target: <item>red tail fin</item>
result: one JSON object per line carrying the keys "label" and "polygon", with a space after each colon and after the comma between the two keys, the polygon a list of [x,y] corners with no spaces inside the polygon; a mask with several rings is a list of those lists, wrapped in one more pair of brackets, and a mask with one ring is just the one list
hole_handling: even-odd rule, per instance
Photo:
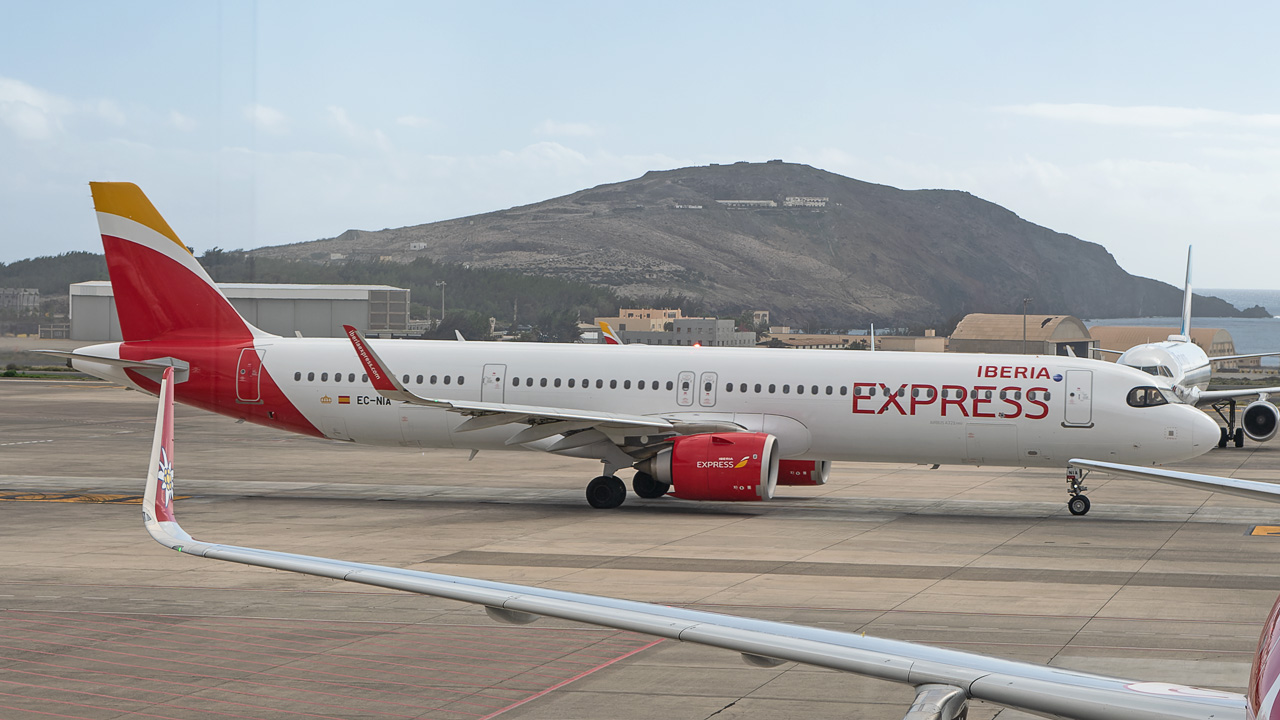
{"label": "red tail fin", "polygon": [[242,318],[140,189],[132,183],[109,183],[95,182],[90,184],[95,204],[122,335],[125,341],[195,338],[241,343],[266,334],[250,325]]}
{"label": "red tail fin", "polygon": [[1250,675],[1246,698],[1248,718],[1265,717],[1280,717],[1280,599],[1278,599],[1263,627]]}

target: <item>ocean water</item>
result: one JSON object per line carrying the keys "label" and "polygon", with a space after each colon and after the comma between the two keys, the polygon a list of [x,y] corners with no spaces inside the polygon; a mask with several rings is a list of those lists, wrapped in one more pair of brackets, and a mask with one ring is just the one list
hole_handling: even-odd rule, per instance
{"label": "ocean water", "polygon": [[[1262,318],[1192,318],[1193,327],[1219,328],[1228,331],[1232,337],[1238,354],[1280,350],[1280,317]],[[1200,294],[1216,296],[1223,299],[1240,309],[1261,305],[1274,315],[1280,314],[1280,290],[1248,289],[1205,289],[1196,291]],[[1182,319],[1175,317],[1148,317],[1144,318],[1125,318],[1091,319],[1085,321],[1086,326],[1105,325],[1168,327],[1177,327]],[[1280,358],[1273,357],[1261,359],[1263,365],[1269,367],[1280,367]]]}
{"label": "ocean water", "polygon": [[1258,289],[1206,289],[1197,291],[1198,294],[1218,297],[1230,303],[1239,309],[1244,310],[1259,304],[1264,307],[1274,316],[1280,316],[1280,290]]}

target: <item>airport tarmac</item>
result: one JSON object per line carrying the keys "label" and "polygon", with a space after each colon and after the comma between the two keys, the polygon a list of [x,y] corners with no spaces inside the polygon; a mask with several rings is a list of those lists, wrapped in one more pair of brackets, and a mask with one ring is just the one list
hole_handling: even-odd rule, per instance
{"label": "airport tarmac", "polygon": [[[740,504],[630,499],[617,511],[592,510],[582,493],[599,464],[530,453],[483,453],[468,463],[466,451],[368,448],[286,434],[179,406],[176,433],[178,515],[197,538],[693,607],[917,641],[1106,674],[1242,691],[1263,619],[1280,591],[1280,535],[1250,535],[1255,527],[1280,526],[1280,506],[1155,484],[1090,476],[1091,514],[1069,516],[1061,471],[839,463],[824,488],[786,488],[770,503]],[[912,689],[804,666],[748,667],[733,653],[561,622],[515,627],[493,624],[474,606],[182,556],[149,540],[131,498],[141,492],[155,414],[155,398],[100,383],[0,381],[0,500],[0,568],[0,718],[487,718],[902,718]],[[1252,479],[1280,478],[1279,442],[1214,451],[1179,468]],[[970,718],[1029,716],[975,703]]]}

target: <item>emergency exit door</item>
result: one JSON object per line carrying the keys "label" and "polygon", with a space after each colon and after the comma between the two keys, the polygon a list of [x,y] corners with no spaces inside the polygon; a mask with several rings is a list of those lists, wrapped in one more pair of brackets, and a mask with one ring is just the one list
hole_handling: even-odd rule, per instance
{"label": "emergency exit door", "polygon": [[1087,427],[1092,425],[1092,371],[1080,370],[1067,370],[1065,381],[1065,410],[1064,425],[1068,426]]}

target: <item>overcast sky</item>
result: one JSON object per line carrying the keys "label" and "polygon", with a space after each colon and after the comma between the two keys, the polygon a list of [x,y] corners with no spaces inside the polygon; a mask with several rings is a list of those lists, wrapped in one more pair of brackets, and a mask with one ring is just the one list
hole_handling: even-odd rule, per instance
{"label": "overcast sky", "polygon": [[1126,270],[1180,285],[1186,246],[1195,243],[1198,286],[1279,288],[1280,186],[1280,3],[1081,2],[538,3],[314,2],[0,2],[5,27],[0,57],[0,261],[100,247],[87,182],[124,179],[140,184],[180,236],[195,248],[245,248],[331,237],[349,228],[377,229],[423,223],[530,203],[657,169],[778,158],[905,189],[961,189],[1004,206],[1028,220],[1106,246]]}

